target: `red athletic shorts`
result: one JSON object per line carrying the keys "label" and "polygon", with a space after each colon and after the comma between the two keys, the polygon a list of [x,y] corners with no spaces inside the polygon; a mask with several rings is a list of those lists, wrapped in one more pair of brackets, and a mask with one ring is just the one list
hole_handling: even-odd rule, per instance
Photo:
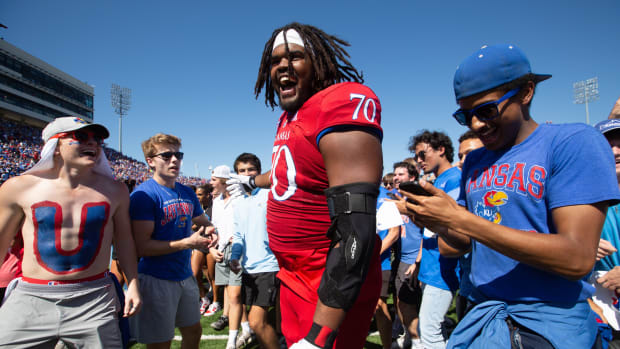
{"label": "red athletic shorts", "polygon": [[[293,251],[273,251],[279,263],[280,269],[277,275],[281,281],[280,294],[281,328],[289,346],[305,337],[311,328],[313,321],[313,317],[318,299],[317,291],[324,271],[328,248]],[[381,275],[379,254],[381,242],[377,236],[370,268],[357,300],[353,306],[348,312],[344,321],[340,327],[334,348],[363,348],[380,293],[381,285]]]}

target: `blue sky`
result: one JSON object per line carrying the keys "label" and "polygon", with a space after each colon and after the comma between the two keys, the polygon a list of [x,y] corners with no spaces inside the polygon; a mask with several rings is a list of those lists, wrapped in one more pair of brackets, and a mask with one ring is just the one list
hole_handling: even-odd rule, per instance
{"label": "blue sky", "polygon": [[0,36],[12,44],[95,87],[95,121],[106,125],[112,132],[107,144],[118,148],[118,118],[110,104],[110,85],[115,83],[133,90],[131,111],[123,121],[123,152],[142,161],[140,142],[157,132],[171,133],[181,137],[185,154],[183,174],[209,177],[208,168],[223,164],[231,166],[236,156],[245,150],[261,157],[265,169],[269,167],[276,122],[281,111],[265,107],[262,94],[256,101],[253,91],[263,47],[274,29],[292,21],[311,24],[350,42],[351,62],[364,73],[367,84],[381,99],[385,172],[389,172],[393,163],[411,155],[407,149],[409,138],[421,129],[442,130],[455,141],[466,130],[452,119],[451,113],[457,109],[452,88],[453,73],[460,61],[485,44],[512,43],[526,51],[534,72],[553,74],[553,78],[540,84],[530,111],[537,122],[550,121],[554,123],[585,122],[585,106],[572,104],[573,82],[599,76],[600,100],[589,105],[591,124],[604,119],[620,94],[620,30],[617,19],[620,14],[620,2],[616,0],[585,1],[365,1],[154,1],[60,1],[2,0],[0,4],[0,22],[9,27],[0,31]]}

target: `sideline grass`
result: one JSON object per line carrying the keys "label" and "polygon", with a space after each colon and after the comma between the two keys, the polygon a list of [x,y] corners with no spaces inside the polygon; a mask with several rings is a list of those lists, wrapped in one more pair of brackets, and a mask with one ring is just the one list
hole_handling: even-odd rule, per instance
{"label": "sideline grass", "polygon": [[[228,333],[228,327],[227,327],[221,331],[217,331],[211,328],[210,324],[216,321],[221,316],[221,311],[210,317],[201,317],[201,323],[203,330],[203,338],[206,336],[226,336]],[[218,349],[226,347],[226,339],[202,339],[200,345],[200,349]],[[381,349],[380,339],[378,335],[368,336],[364,349]],[[181,348],[181,342],[177,340],[173,340],[171,347],[174,349]],[[257,343],[253,343],[245,347],[247,349],[257,349],[261,347]],[[140,344],[133,344],[132,349],[146,349],[146,345]],[[179,329],[175,330],[175,335],[180,336]],[[373,329],[370,331],[376,331],[373,325]]]}
{"label": "sideline grass", "polygon": [[[223,338],[228,334],[228,327],[227,327],[221,331],[216,331],[209,325],[221,317],[222,311],[221,311],[210,317],[201,317],[201,323],[203,330],[203,338],[200,344],[200,349],[214,349],[225,348],[227,340],[226,339],[217,339],[209,338],[207,337],[216,336]],[[364,349],[381,349],[382,347],[380,338],[376,331],[376,327],[374,319],[370,331],[373,334],[367,337]],[[455,305],[454,298],[447,315],[450,318],[456,323]],[[387,298],[387,303],[392,313],[394,312],[392,294]],[[173,340],[171,347],[174,349],[181,348],[181,344],[180,340]],[[146,345],[140,344],[133,344],[132,349],[146,349]],[[252,343],[244,348],[251,349],[257,349],[261,347],[256,343]],[[179,329],[175,330],[175,335],[180,337]],[[274,309],[269,312],[273,313]],[[271,316],[276,317],[272,313]]]}

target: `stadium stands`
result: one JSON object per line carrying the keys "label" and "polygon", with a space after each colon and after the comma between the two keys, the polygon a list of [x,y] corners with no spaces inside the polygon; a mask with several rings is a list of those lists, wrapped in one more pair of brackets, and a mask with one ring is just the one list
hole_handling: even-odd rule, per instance
{"label": "stadium stands", "polygon": [[[21,174],[37,162],[43,143],[41,139],[41,129],[10,120],[2,118],[0,121],[0,185],[11,177]],[[112,168],[116,179],[125,182],[134,180],[136,185],[141,183],[150,177],[150,173],[147,165],[143,162],[138,161],[104,145],[104,150]],[[206,180],[201,178],[181,176],[179,182],[189,185],[198,185],[206,183]]]}

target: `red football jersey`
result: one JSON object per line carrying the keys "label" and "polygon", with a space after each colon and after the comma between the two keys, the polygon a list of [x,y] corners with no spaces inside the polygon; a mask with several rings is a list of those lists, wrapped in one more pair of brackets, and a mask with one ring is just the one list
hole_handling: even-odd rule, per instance
{"label": "red football jersey", "polygon": [[330,224],[330,219],[324,190],[328,188],[328,180],[323,159],[318,147],[318,143],[322,135],[331,131],[344,131],[352,129],[367,129],[381,137],[383,132],[380,126],[381,110],[379,100],[372,90],[360,83],[346,82],[333,85],[317,93],[305,102],[295,115],[284,112],[279,121],[272,157],[271,186],[267,210],[267,227],[271,249],[281,251],[328,247],[330,241],[325,237]]}

